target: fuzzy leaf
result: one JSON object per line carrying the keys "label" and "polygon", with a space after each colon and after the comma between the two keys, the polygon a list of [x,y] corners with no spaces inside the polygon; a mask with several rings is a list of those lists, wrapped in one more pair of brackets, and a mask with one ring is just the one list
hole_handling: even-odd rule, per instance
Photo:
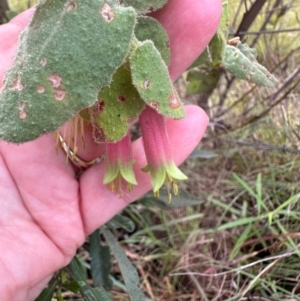
{"label": "fuzzy leaf", "polygon": [[14,64],[6,74],[3,89],[0,95],[0,139],[15,142],[23,142],[35,139],[44,133],[54,131],[82,109],[95,103],[98,91],[104,86],[109,84],[113,73],[124,61],[129,50],[136,20],[134,9],[119,6],[118,1],[90,0],[63,1],[59,0],[41,0],[29,25],[21,35],[19,46]]}
{"label": "fuzzy leaf", "polygon": [[168,0],[121,0],[125,5],[126,6],[131,6],[135,8],[138,13],[145,14],[151,10],[149,9],[156,10],[162,7],[166,4]]}
{"label": "fuzzy leaf", "polygon": [[249,48],[247,44],[238,43],[236,47],[230,45],[226,45],[223,56],[223,60],[222,63],[224,68],[238,78],[247,80],[258,85],[273,87],[277,83],[277,79],[263,66],[258,63],[256,59],[256,50]]}
{"label": "fuzzy leaf", "polygon": [[155,47],[152,41],[146,41],[141,43],[133,52],[130,57],[130,64],[132,72],[132,80],[140,95],[147,105],[151,107],[161,114],[168,117],[176,119],[183,118],[184,116],[184,111],[183,106],[171,82],[167,68],[159,52]]}
{"label": "fuzzy leaf", "polygon": [[135,33],[136,37],[139,41],[152,40],[155,46],[160,53],[167,66],[170,62],[170,48],[169,39],[168,35],[165,30],[159,22],[155,19],[151,17],[141,16],[137,20],[138,22],[135,28]]}
{"label": "fuzzy leaf", "polygon": [[93,127],[94,138],[97,143],[106,142],[116,142],[125,136],[128,131],[130,126],[138,117],[145,105],[136,89],[132,84],[131,76],[128,65],[124,65],[117,70],[117,71],[114,75],[111,85],[102,89],[98,96],[98,100],[97,104],[90,108],[90,116]]}

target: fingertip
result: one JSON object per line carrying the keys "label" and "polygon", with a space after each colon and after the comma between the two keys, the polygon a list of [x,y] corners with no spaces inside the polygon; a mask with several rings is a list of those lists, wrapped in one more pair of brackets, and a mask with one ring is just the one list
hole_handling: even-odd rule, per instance
{"label": "fingertip", "polygon": [[198,145],[203,136],[204,135],[209,122],[209,118],[202,108],[195,105],[186,105],[185,108],[186,116],[180,120],[176,120],[168,119],[166,124],[169,136],[170,142],[172,146],[173,154],[176,164],[181,164],[190,154]]}
{"label": "fingertip", "polygon": [[199,1],[191,0],[183,0],[179,1],[175,0],[169,0],[167,4],[161,10],[154,13],[153,16],[159,20],[169,34],[171,50],[171,62],[169,69],[172,79],[174,80],[192,64],[203,51],[210,41],[217,29],[220,21],[222,10],[222,4],[221,0],[203,0]]}

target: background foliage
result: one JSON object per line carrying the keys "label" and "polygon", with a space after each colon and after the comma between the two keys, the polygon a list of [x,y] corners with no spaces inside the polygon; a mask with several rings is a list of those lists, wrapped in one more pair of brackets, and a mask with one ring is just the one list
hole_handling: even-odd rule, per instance
{"label": "background foliage", "polygon": [[[221,68],[214,88],[195,94],[188,93],[188,74],[184,74],[175,84],[184,102],[198,104],[206,110],[211,121],[205,137],[198,148],[184,165],[185,172],[190,180],[180,187],[180,196],[169,205],[163,195],[159,200],[153,198],[151,193],[122,212],[128,220],[116,221],[111,226],[122,249],[138,271],[140,289],[151,300],[163,301],[180,300],[223,300],[300,300],[299,272],[300,220],[299,186],[300,170],[299,156],[300,130],[298,103],[300,86],[300,0],[268,0],[254,17],[252,25],[244,32],[239,33],[240,37],[258,51],[258,61],[274,73],[279,82],[276,86],[263,88],[235,78]],[[70,265],[66,272],[62,271],[50,285],[53,289],[60,283],[68,283],[68,290],[57,290],[54,300],[83,300],[81,295],[71,292],[92,290],[93,283],[111,289],[110,295],[113,300],[131,300],[120,271],[123,267],[114,263],[120,250],[113,249],[113,259],[109,279],[100,280],[94,267],[101,264],[91,260],[92,247],[97,239],[104,241],[103,235],[113,244],[111,234],[96,232],[78,252],[79,265]],[[242,23],[245,12],[249,12],[257,1],[241,0],[229,0],[229,25],[232,39]],[[33,5],[34,1],[9,0],[10,8],[18,13],[29,5]],[[78,283],[67,282],[70,276],[80,266],[85,268],[76,277]],[[101,245],[101,259],[110,257],[105,245]],[[177,206],[190,204],[183,208]]]}

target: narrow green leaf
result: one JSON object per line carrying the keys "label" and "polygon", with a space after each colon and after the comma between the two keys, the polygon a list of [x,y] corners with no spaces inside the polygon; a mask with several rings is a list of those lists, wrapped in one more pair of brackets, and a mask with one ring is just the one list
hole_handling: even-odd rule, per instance
{"label": "narrow green leaf", "polygon": [[42,292],[35,300],[36,301],[51,301],[53,296],[58,282],[57,279],[52,279],[49,283],[47,288],[45,288]]}
{"label": "narrow green leaf", "polygon": [[89,236],[90,240],[90,255],[92,259],[91,262],[91,269],[94,286],[103,287],[107,290],[112,290],[112,282],[110,278],[109,278],[111,266],[111,260],[109,247],[101,245],[100,241],[99,230],[96,230]]}
{"label": "narrow green leaf", "polygon": [[229,260],[233,260],[238,254],[239,253],[242,246],[246,240],[249,236],[249,234],[253,225],[252,223],[249,223],[245,228],[242,233],[238,238],[233,249],[230,254],[229,259]]}
{"label": "narrow green leaf", "polygon": [[159,113],[165,116],[176,119],[183,118],[184,116],[184,111],[183,106],[174,88],[170,79],[167,67],[161,57],[159,52],[155,47],[152,41],[146,41],[141,43],[132,53],[130,57],[130,65],[132,73],[132,80],[141,97],[145,102],[149,106],[156,110]]}
{"label": "narrow green leaf", "polygon": [[209,159],[214,158],[218,156],[219,155],[214,152],[200,149],[197,149],[193,151],[189,157],[190,158],[198,158]]}
{"label": "narrow green leaf", "polygon": [[170,55],[171,57],[170,49],[169,38],[167,33],[160,23],[155,19],[151,17],[145,16],[141,16],[137,18],[137,24],[135,28],[135,33],[136,37],[139,41],[152,40],[155,46],[160,53],[162,58],[168,67],[170,61]]}
{"label": "narrow green leaf", "polygon": [[82,284],[80,282],[76,281],[71,281],[71,282],[63,284],[63,287],[68,290],[74,293],[77,293],[80,289],[82,286]]}
{"label": "narrow green leaf", "polygon": [[112,301],[112,300],[109,294],[102,288],[93,288],[87,284],[80,289],[81,296],[82,295],[86,301]]}
{"label": "narrow green leaf", "polygon": [[242,179],[237,175],[238,174],[233,173],[233,177],[247,192],[256,199],[257,199],[257,195],[253,189]]}
{"label": "narrow green leaf", "polygon": [[119,229],[123,229],[128,232],[133,232],[135,229],[135,225],[133,221],[129,218],[125,216],[120,215],[116,215],[108,222],[106,224],[110,229],[114,230]]}
{"label": "narrow green leaf", "polygon": [[252,217],[248,217],[240,219],[230,222],[229,222],[225,224],[220,226],[217,230],[219,231],[228,229],[240,226],[247,224],[252,223],[256,221],[260,220],[267,217],[264,215],[262,216]]}
{"label": "narrow green leaf", "polygon": [[137,271],[135,269],[127,257],[123,249],[120,247],[112,233],[112,232],[107,229],[103,229],[102,232],[105,238],[107,243],[111,249],[118,263],[123,276],[129,294],[132,301],[146,301],[146,296],[142,292],[138,286],[139,279]]}
{"label": "narrow green leaf", "polygon": [[18,49],[13,66],[6,72],[3,88],[0,93],[0,138],[9,141],[18,143],[32,140],[45,133],[54,131],[75,115],[82,109],[95,103],[100,89],[111,82],[112,75],[115,71],[124,61],[129,51],[136,21],[136,15],[134,9],[120,6],[118,1],[92,0],[62,1],[55,1],[41,0],[36,8],[35,13],[30,23],[21,35]]}
{"label": "narrow green leaf", "polygon": [[72,279],[77,281],[81,281],[85,282],[86,278],[86,274],[85,269],[81,262],[76,255],[72,260],[67,267],[67,270]]}
{"label": "narrow green leaf", "polygon": [[274,216],[275,215],[279,213],[280,213],[280,211],[289,205],[297,199],[299,199],[300,195],[299,193],[297,194],[296,194],[292,196],[287,200],[284,202],[274,210],[273,211],[268,213],[268,220],[270,225],[272,222],[272,220]]}
{"label": "narrow green leaf", "polygon": [[[257,177],[256,184],[256,193],[257,197],[256,200],[257,206],[257,210],[258,214],[261,214],[261,210],[264,205],[263,203],[262,196],[262,180],[261,173],[259,173]],[[267,209],[266,207],[265,209]]]}
{"label": "narrow green leaf", "polygon": [[219,31],[221,31],[226,42],[228,38],[229,28],[229,17],[228,6],[228,2],[224,2],[222,5],[222,14],[220,24],[218,30]]}

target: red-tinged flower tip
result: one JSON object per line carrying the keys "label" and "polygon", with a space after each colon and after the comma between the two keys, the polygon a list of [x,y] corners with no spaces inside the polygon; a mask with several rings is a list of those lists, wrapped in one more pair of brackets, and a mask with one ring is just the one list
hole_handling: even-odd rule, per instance
{"label": "red-tinged flower tip", "polygon": [[128,132],[127,135],[120,140],[114,143],[107,143],[106,150],[106,170],[103,182],[105,184],[110,184],[110,188],[113,193],[117,191],[120,193],[120,197],[122,197],[122,178],[127,184],[127,189],[130,193],[133,185],[137,185],[133,169],[133,165],[131,147],[131,142],[130,135]]}
{"label": "red-tinged flower tip", "polygon": [[156,112],[155,110],[147,106],[140,115],[139,119],[142,132],[144,147],[148,164],[145,168],[141,169],[146,172],[150,172],[154,195],[159,196],[159,190],[165,182],[168,184],[169,198],[169,202],[171,199],[171,195],[169,187],[171,184],[174,195],[178,194],[178,187],[175,180],[186,180],[187,178],[176,166],[173,160],[171,148],[165,124],[164,117]]}

